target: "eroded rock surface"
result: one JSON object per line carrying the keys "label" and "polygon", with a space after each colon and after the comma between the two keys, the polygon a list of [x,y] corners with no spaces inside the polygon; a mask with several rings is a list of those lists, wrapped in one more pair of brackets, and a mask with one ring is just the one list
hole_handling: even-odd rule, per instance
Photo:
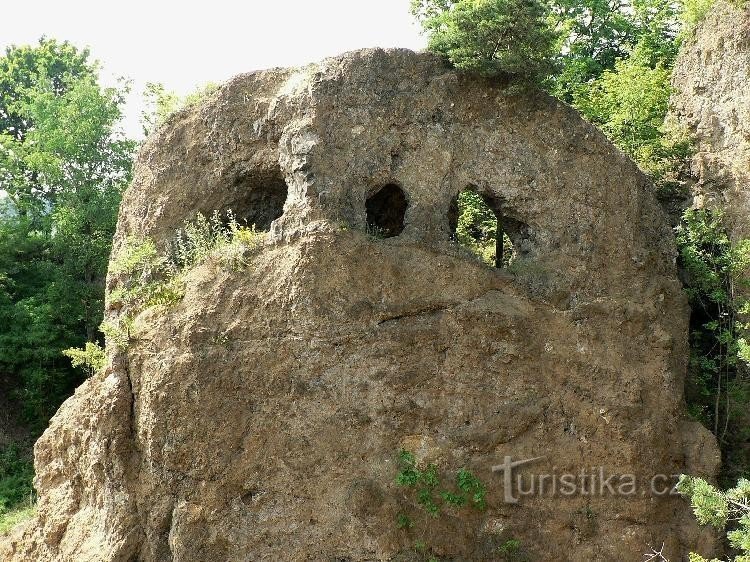
{"label": "eroded rock surface", "polygon": [[[163,246],[195,211],[229,210],[272,229],[267,244],[239,271],[208,262],[189,273],[186,298],[171,308],[152,308],[138,316],[139,334],[126,351],[110,350],[106,372],[86,382],[62,408],[35,448],[40,501],[38,518],[0,544],[3,560],[80,561],[422,560],[413,545],[422,540],[440,560],[499,560],[498,547],[513,536],[535,561],[641,560],[649,545],[662,545],[671,561],[696,548],[710,555],[710,536],[701,536],[683,499],[653,496],[647,489],[654,474],[715,473],[718,453],[710,435],[684,415],[682,388],[687,356],[687,306],[675,273],[673,236],[643,174],[575,111],[545,96],[507,97],[498,86],[454,73],[431,55],[366,49],[299,69],[258,72],[236,77],[198,107],[177,114],[147,140],[139,155],[134,183],[124,197],[115,246],[121,249],[128,238],[149,236]],[[436,464],[445,478],[466,466],[488,485],[487,510],[451,512],[437,519],[420,518],[411,497],[395,484],[397,452],[403,447]],[[488,268],[452,244],[449,215],[455,194],[470,186],[502,204],[518,254],[510,271]],[[607,474],[634,474],[640,483],[636,495],[531,496],[505,504],[502,476],[490,470],[506,458],[544,458],[516,470],[518,475],[577,473],[602,466]],[[388,207],[369,199],[389,184],[403,189],[407,205],[400,235],[384,239],[366,234],[367,210]],[[397,515],[412,513],[414,529],[397,529]],[[381,222],[391,230],[395,210]],[[122,280],[110,275],[110,291]]]}
{"label": "eroded rock surface", "polygon": [[694,194],[698,206],[720,207],[728,212],[734,237],[750,237],[750,108],[750,6],[744,10],[729,2],[719,0],[693,34],[683,45],[675,67],[673,82],[675,92],[671,99],[672,113],[697,141],[697,151],[692,161],[691,174],[695,179]]}

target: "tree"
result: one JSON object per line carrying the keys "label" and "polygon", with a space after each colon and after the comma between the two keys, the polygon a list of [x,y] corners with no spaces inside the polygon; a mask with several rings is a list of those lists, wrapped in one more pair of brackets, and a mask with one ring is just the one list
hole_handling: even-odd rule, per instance
{"label": "tree", "polygon": [[648,63],[652,68],[658,61],[670,68],[677,51],[678,11],[674,3],[667,0],[549,0],[548,4],[540,0],[412,0],[412,11],[429,35],[429,49],[445,56],[458,68],[493,76],[503,75],[529,83],[541,84],[569,103],[579,90],[587,91],[589,84],[608,70],[613,70],[617,61],[627,58],[637,44],[643,45],[641,51],[652,53],[655,58]]}
{"label": "tree", "polygon": [[522,84],[540,84],[554,71],[555,36],[549,25],[546,6],[539,0],[412,0],[412,11],[429,35],[429,49],[443,55],[457,68],[475,72],[487,76],[501,76]]}
{"label": "tree", "polygon": [[590,121],[600,127],[613,143],[635,160],[644,171],[650,175],[659,188],[675,187],[670,182],[670,172],[680,165],[690,153],[692,148],[689,138],[677,128],[665,122],[671,91],[671,68],[660,61],[652,64],[655,57],[648,44],[639,43],[628,58],[616,61],[613,69],[604,71],[600,77],[584,86],[578,87],[573,96],[573,105]]}
{"label": "tree", "polygon": [[[553,0],[551,7],[555,28],[560,37],[558,63],[562,70],[555,79],[552,90],[555,95],[568,102],[585,95],[590,84],[608,70],[615,70],[617,62],[627,60],[638,44],[640,62],[653,69],[659,62],[664,68],[671,68],[678,49],[676,38],[678,16],[675,4],[666,0]],[[648,54],[648,61],[642,58]]]}
{"label": "tree", "polygon": [[97,81],[97,64],[88,60],[88,52],[64,43],[42,39],[37,47],[10,47],[0,62],[0,187],[6,194],[0,214],[0,369],[13,380],[24,414],[35,430],[43,428],[53,412],[83,378],[61,354],[65,349],[96,341],[103,311],[104,277],[122,191],[129,181],[134,145],[116,129],[125,90],[101,87]]}
{"label": "tree", "polygon": [[67,42],[59,42],[53,39],[42,38],[37,46],[8,47],[4,57],[0,58],[0,131],[10,135],[18,141],[22,141],[26,132],[35,125],[28,115],[18,109],[24,102],[28,102],[27,91],[34,86],[39,76],[44,76],[49,83],[49,89],[57,95],[62,95],[69,87],[71,77],[94,76],[95,66],[88,63],[89,52],[85,49],[80,50]]}
{"label": "tree", "polygon": [[[710,525],[720,530],[731,529],[726,533],[729,545],[737,551],[734,562],[750,562],[750,481],[746,479],[740,479],[736,486],[726,491],[720,490],[702,479],[688,476],[682,476],[678,485],[678,492],[690,499],[696,518],[701,525]],[[695,553],[690,553],[690,562],[709,562],[707,559]],[[710,562],[720,562],[716,558]]]}
{"label": "tree", "polygon": [[748,440],[747,415],[750,400],[750,380],[747,375],[750,358],[747,336],[749,326],[746,320],[750,305],[747,296],[748,281],[745,274],[750,266],[750,239],[733,239],[728,235],[723,215],[719,210],[688,209],[676,231],[680,255],[680,264],[689,278],[686,290],[691,306],[691,352],[689,376],[686,385],[686,397],[691,413],[714,432],[724,453],[724,475],[733,480],[747,472],[746,444]]}
{"label": "tree", "polygon": [[36,125],[32,116],[26,109],[39,82],[46,81],[46,87],[53,95],[63,96],[78,78],[95,76],[95,66],[87,63],[89,54],[87,50],[79,50],[67,42],[61,43],[53,39],[42,38],[37,46],[8,47],[4,57],[0,57],[0,187],[14,201],[17,213],[25,214],[33,210],[39,211],[40,200],[33,191],[36,187],[36,172],[27,168],[23,159],[11,149],[25,144],[26,136]]}

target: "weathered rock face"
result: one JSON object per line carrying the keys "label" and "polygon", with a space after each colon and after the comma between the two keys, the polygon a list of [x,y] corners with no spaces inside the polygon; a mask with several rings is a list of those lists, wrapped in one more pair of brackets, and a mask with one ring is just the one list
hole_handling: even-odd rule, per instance
{"label": "weathered rock face", "polygon": [[687,128],[697,141],[697,151],[692,163],[692,174],[695,180],[694,193],[698,205],[717,206],[727,210],[735,237],[750,237],[750,109],[750,7],[743,10],[730,3],[720,0],[683,46],[674,71],[673,82],[675,93],[671,98],[672,112],[679,122]]}
{"label": "weathered rock face", "polygon": [[[718,457],[711,437],[683,415],[682,390],[686,358],[687,309],[675,272],[672,235],[642,173],[571,109],[547,97],[508,97],[496,86],[452,72],[430,55],[367,49],[297,70],[273,70],[236,77],[200,106],[176,115],[145,143],[121,211],[115,247],[132,237],[150,236],[162,246],[187,217],[229,208],[258,225],[272,225],[268,242],[241,271],[227,270],[210,261],[189,273],[186,298],[170,309],[150,309],[137,317],[138,335],[125,352],[110,349],[107,372],[86,382],[62,408],[36,447],[39,517],[0,546],[2,559],[91,561],[422,560],[413,545],[423,540],[441,560],[499,560],[498,546],[515,536],[534,560],[640,560],[648,545],[666,543],[665,554],[676,561],[691,547],[710,553],[710,536],[702,538],[681,498],[651,495],[648,483],[656,474],[714,473]],[[518,254],[512,271],[491,269],[468,257],[450,241],[450,208],[455,195],[469,185],[501,204]],[[454,510],[436,519],[419,516],[413,497],[395,484],[397,452],[403,447],[436,464],[445,479],[465,466],[486,483],[486,511]],[[509,456],[514,460],[544,457],[514,470],[516,475],[597,473],[637,477],[637,493],[621,496],[578,489],[572,496],[542,492],[506,504],[503,476],[490,470]],[[383,240],[365,233],[367,210],[381,213],[388,230],[398,218],[399,198],[371,198],[389,184],[401,187],[407,204],[401,234]],[[397,529],[397,514],[411,513],[413,529]],[[122,280],[110,275],[110,291]]]}
{"label": "weathered rock face", "polygon": [[[735,240],[750,238],[750,87],[750,3],[744,11],[733,4],[722,0],[717,2],[692,36],[684,43],[676,64],[673,81],[675,90],[671,100],[671,110],[678,123],[684,126],[695,139],[697,151],[691,162],[689,178],[692,184],[692,206],[723,210],[725,214],[730,235]],[[750,462],[750,439],[743,443],[738,439],[726,453],[727,466],[747,466]],[[744,427],[750,425],[750,412],[739,413],[737,426]],[[747,289],[738,284],[737,290],[747,293]],[[750,269],[745,274],[746,280],[750,281]]]}

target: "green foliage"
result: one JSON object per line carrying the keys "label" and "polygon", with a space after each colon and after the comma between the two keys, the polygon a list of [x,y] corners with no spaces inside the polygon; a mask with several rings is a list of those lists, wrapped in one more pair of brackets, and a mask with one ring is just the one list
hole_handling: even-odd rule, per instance
{"label": "green foliage", "polygon": [[118,276],[118,284],[109,296],[109,304],[121,310],[117,319],[103,323],[100,328],[109,342],[122,349],[126,348],[136,335],[135,319],[139,313],[156,306],[171,306],[183,299],[185,292],[185,275],[191,269],[210,259],[216,259],[222,266],[239,269],[247,265],[246,256],[262,243],[265,233],[256,231],[255,227],[241,226],[230,210],[224,219],[217,210],[208,218],[198,212],[194,219],[185,221],[183,227],[177,231],[164,252],[159,252],[153,240],[129,238],[113,257],[110,270],[113,275]]}
{"label": "green foliage", "polygon": [[165,261],[159,258],[156,246],[152,240],[138,240],[130,237],[126,242],[125,247],[112,258],[110,266],[110,272],[116,275],[123,274],[140,279],[146,277],[150,277],[164,266]]}
{"label": "green foliage", "polygon": [[679,8],[670,0],[552,0],[548,2],[516,0],[412,0],[412,11],[429,35],[429,49],[446,56],[456,67],[489,75],[506,75],[526,83],[540,84],[549,87],[555,95],[568,102],[585,94],[590,84],[608,70],[614,70],[617,61],[626,59],[638,44],[654,58],[648,64],[652,68],[658,59],[666,67],[671,67],[679,46],[677,39]]}
{"label": "green foliage", "polygon": [[91,377],[103,369],[105,362],[105,351],[97,342],[87,342],[83,348],[70,348],[62,351],[63,354],[71,359],[71,363],[73,367],[83,369],[87,376]]}
{"label": "green foliage", "polygon": [[5,512],[0,511],[0,535],[6,534],[18,525],[32,518],[36,513],[36,507],[34,504],[30,504]]}
{"label": "green foliage", "polygon": [[26,93],[37,84],[39,77],[43,77],[49,82],[50,90],[62,96],[69,88],[72,81],[79,77],[92,76],[96,69],[88,60],[89,54],[88,50],[80,50],[67,42],[59,42],[53,39],[42,38],[37,46],[13,46],[6,48],[5,56],[0,59],[0,131],[9,134],[17,141],[22,141],[29,130],[36,125],[27,113],[15,110],[19,106],[31,100]]}
{"label": "green foliage", "polygon": [[461,492],[459,495],[461,501],[460,505],[465,505],[467,501],[473,507],[481,511],[486,510],[486,489],[483,483],[471,472],[463,468],[457,473],[456,480],[456,485]]}
{"label": "green foliage", "polygon": [[166,90],[163,84],[159,83],[147,83],[143,95],[145,108],[141,114],[141,123],[144,135],[147,135],[166,120],[172,113],[178,109],[180,102],[179,96],[174,92]]}
{"label": "green foliage", "polygon": [[682,8],[682,18],[684,25],[685,32],[692,32],[705,17],[715,3],[715,0],[681,0]]}
{"label": "green foliage", "polygon": [[399,514],[397,517],[397,529],[409,529],[413,527],[413,523],[410,517],[404,514]]}
{"label": "green foliage", "polygon": [[107,343],[125,350],[135,337],[135,317],[141,312],[149,308],[162,305],[169,306],[177,303],[184,296],[184,285],[182,277],[168,262],[167,258],[160,255],[153,240],[129,238],[124,245],[112,258],[110,272],[118,278],[118,285],[109,295],[110,306],[120,309],[119,315],[114,319],[103,322],[99,329],[105,334]]}
{"label": "green foliage", "polygon": [[116,321],[105,321],[100,325],[100,329],[103,334],[108,345],[113,345],[117,348],[122,349],[126,349],[130,343],[135,337],[136,332],[135,327],[135,321],[130,312],[128,312],[119,317]]}
{"label": "green foliage", "polygon": [[[399,471],[396,476],[396,484],[411,491],[415,502],[428,516],[428,520],[436,519],[447,510],[456,510],[468,505],[475,510],[482,511],[486,509],[486,489],[483,483],[471,472],[463,467],[456,474],[453,488],[449,489],[441,486],[441,479],[436,465],[419,466],[414,455],[410,451],[400,450],[398,458]],[[414,528],[414,521],[412,517],[404,513],[400,513],[397,517],[397,528],[405,530]],[[424,545],[421,552],[429,552],[429,547]]]}
{"label": "green foliage", "polygon": [[590,121],[599,126],[612,142],[637,162],[643,171],[649,174],[659,189],[666,195],[679,189],[676,173],[692,152],[692,141],[685,132],[670,122],[665,122],[671,93],[671,67],[645,43],[639,43],[633,50],[629,57],[615,62],[612,70],[605,70],[601,76],[586,86],[577,89],[573,94],[573,103]]}
{"label": "green foliage", "polygon": [[[702,479],[683,475],[678,485],[678,492],[690,499],[693,510],[698,521],[702,525],[709,525],[721,530],[727,530],[727,536],[730,546],[738,552],[733,562],[750,562],[750,481],[746,479],[741,479],[734,488],[724,491],[720,490]],[[698,554],[691,553],[690,558],[691,562],[709,562]]]}
{"label": "green foliage", "polygon": [[549,25],[545,5],[538,0],[412,0],[412,12],[421,22],[429,37],[429,49],[444,56],[457,68],[478,73],[487,76],[501,76],[508,77],[521,84],[541,84],[554,70],[552,62],[555,45],[555,37]]}
{"label": "green foliage", "polygon": [[[747,376],[748,354],[747,338],[748,324],[743,320],[750,305],[745,295],[748,285],[746,273],[750,268],[750,240],[731,240],[727,233],[722,212],[705,209],[689,209],[684,213],[682,222],[676,230],[681,264],[689,276],[687,291],[692,309],[691,324],[691,364],[686,397],[694,414],[711,428],[725,451],[732,448],[733,442],[743,442],[749,435],[746,414],[750,401],[750,381]],[[740,473],[748,467],[738,467]],[[728,463],[729,472],[735,469]]]}
{"label": "green foliage", "polygon": [[183,298],[184,290],[182,280],[178,270],[169,263],[166,257],[159,255],[154,242],[149,239],[142,240],[129,238],[123,248],[113,257],[110,269],[114,275],[122,276],[123,279],[109,297],[110,302],[120,304],[134,314],[154,306],[174,304]]}
{"label": "green foliage", "polygon": [[514,554],[520,551],[521,545],[520,541],[516,539],[509,539],[500,546],[498,550],[501,554],[510,555]]}
{"label": "green foliage", "polygon": [[607,70],[586,90],[579,90],[574,97],[574,104],[589,120],[598,125],[614,143],[638,162],[648,162],[653,152],[658,150],[662,134],[661,131],[668,106],[671,91],[670,82],[671,70],[660,64],[653,68],[642,57],[632,56],[616,62],[612,70]]}
{"label": "green foliage", "polygon": [[568,102],[585,96],[591,83],[596,80],[606,71],[613,71],[618,61],[626,60],[637,46],[650,55],[645,64],[651,68],[659,61],[666,67],[671,67],[679,47],[675,40],[678,15],[674,3],[664,0],[636,0],[615,2],[607,0],[553,0],[551,8],[555,25],[561,39],[558,58],[562,71],[555,79],[552,90],[555,95]]}
{"label": "green foliage", "polygon": [[[458,197],[458,218],[456,232],[456,241],[475,255],[487,265],[494,266],[496,262],[496,235],[498,224],[498,220],[495,214],[487,204],[482,196],[470,190],[463,190]],[[513,245],[507,234],[503,233],[503,246],[506,250],[503,255],[502,267],[509,267],[513,257]]]}
{"label": "green foliage", "polygon": [[0,518],[26,502],[33,501],[34,496],[33,481],[34,473],[32,461],[23,455],[21,447],[16,444],[12,444],[0,449]]}
{"label": "green foliage", "polygon": [[529,556],[524,550],[520,541],[514,538],[510,538],[498,547],[497,551],[500,558],[499,559],[505,562],[526,562],[530,560]]}
{"label": "green foliage", "polygon": [[245,257],[247,253],[259,247],[265,237],[265,233],[256,230],[255,225],[249,226],[240,225],[230,209],[223,218],[217,210],[209,218],[199,213],[193,220],[187,221],[183,228],[178,231],[172,241],[168,260],[171,267],[177,271],[189,269],[214,256],[222,265],[237,269],[246,265]]}
{"label": "green foliage", "polygon": [[42,429],[59,405],[83,379],[63,356],[61,351],[97,341],[103,308],[104,278],[122,190],[128,182],[134,145],[117,130],[125,89],[103,88],[97,83],[97,64],[89,61],[87,51],[44,38],[37,46],[9,47],[0,61],[0,184],[4,193],[0,202],[0,370],[10,375],[12,390],[34,432]]}
{"label": "green foliage", "polygon": [[[713,7],[717,0],[680,0],[681,12],[681,18],[683,26],[682,31],[682,35],[689,35],[693,33],[696,28],[705,18],[708,13]],[[728,2],[741,10],[746,9],[748,5],[748,0],[728,0]]]}
{"label": "green foliage", "polygon": [[193,106],[218,89],[218,84],[208,83],[197,88],[186,96],[181,97],[174,92],[167,90],[162,83],[147,83],[143,96],[145,108],[141,114],[141,122],[144,134],[147,135],[157,127],[166,121],[170,115],[180,110]]}

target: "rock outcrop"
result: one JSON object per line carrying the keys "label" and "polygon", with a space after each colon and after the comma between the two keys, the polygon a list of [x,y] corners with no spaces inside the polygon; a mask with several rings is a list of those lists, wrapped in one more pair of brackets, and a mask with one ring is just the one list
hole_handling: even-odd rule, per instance
{"label": "rock outcrop", "polygon": [[[151,308],[137,317],[138,334],[125,351],[109,348],[106,372],[87,381],[61,409],[36,447],[37,486],[41,495],[37,518],[0,543],[0,558],[13,561],[245,561],[424,560],[423,549],[442,560],[501,560],[500,547],[514,537],[534,561],[640,561],[651,543],[675,561],[692,548],[710,555],[711,537],[701,535],[683,499],[650,490],[668,491],[669,476],[685,471],[710,476],[716,471],[717,451],[711,435],[685,417],[682,392],[687,356],[687,307],[676,273],[673,237],[648,181],[630,161],[572,109],[544,95],[507,96],[499,86],[451,71],[432,55],[366,49],[299,69],[270,70],[236,77],[198,106],[178,113],[145,142],[121,210],[114,252],[132,238],[150,237],[163,248],[183,222],[197,213],[228,210],[271,231],[266,244],[237,270],[209,261],[189,272],[185,298],[172,307]],[[451,241],[450,210],[457,193],[470,186],[501,206],[517,253],[511,270],[491,269],[468,256]],[[400,448],[436,465],[445,482],[465,466],[487,486],[487,509],[449,509],[438,519],[421,515],[412,494],[395,483]],[[506,459],[535,461],[513,469],[528,483],[548,474],[547,488],[509,502],[503,475],[491,469]],[[550,491],[549,481],[584,470],[588,479],[570,494]],[[367,235],[368,212],[385,225],[389,238]],[[609,491],[600,474],[616,487],[631,474],[637,487]],[[409,513],[414,527],[396,524],[400,513]],[[111,273],[110,292],[123,280]],[[109,302],[109,319],[121,313]]]}
{"label": "rock outcrop", "polygon": [[[673,79],[674,93],[671,99],[671,112],[677,123],[686,128],[696,142],[696,152],[692,159],[688,179],[692,189],[690,205],[723,211],[730,236],[736,242],[750,237],[750,3],[744,10],[736,3],[719,0],[683,45],[676,63]],[[732,445],[725,448],[725,469],[750,465],[750,439],[743,439],[738,435]],[[739,411],[734,424],[739,427],[750,427],[750,412]],[[737,282],[736,290],[747,294],[747,287]],[[750,271],[745,271],[745,283],[750,282]]]}
{"label": "rock outcrop", "polygon": [[706,17],[682,46],[673,75],[674,94],[671,99],[672,113],[679,123],[685,127],[697,142],[697,151],[692,161],[691,174],[694,180],[693,191],[696,205],[726,209],[733,235],[737,238],[750,237],[750,118],[750,5],[744,9],[723,0],[718,0]]}

